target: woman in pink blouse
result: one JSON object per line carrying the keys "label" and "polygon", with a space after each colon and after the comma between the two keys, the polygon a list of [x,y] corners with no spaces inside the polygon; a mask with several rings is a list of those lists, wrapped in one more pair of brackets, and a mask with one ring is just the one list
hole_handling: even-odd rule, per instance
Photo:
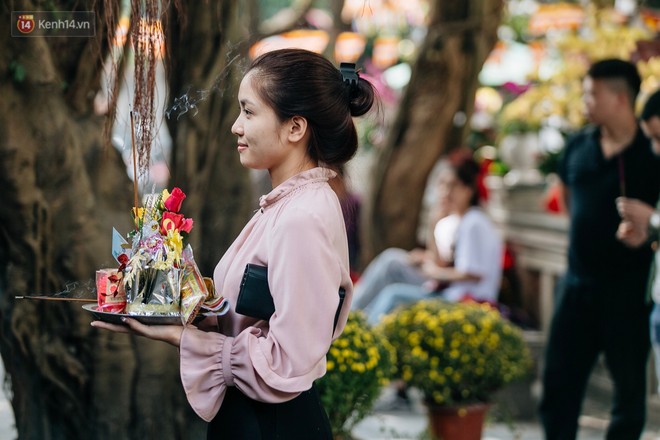
{"label": "woman in pink blouse", "polygon": [[[312,383],[326,371],[326,355],[331,343],[342,331],[346,322],[352,295],[346,231],[339,201],[327,181],[336,177],[335,170],[353,157],[357,147],[357,136],[352,117],[365,114],[374,105],[375,93],[371,84],[359,76],[352,65],[337,69],[323,57],[304,50],[284,49],[263,54],[251,64],[241,83],[238,95],[241,112],[231,130],[238,137],[237,149],[243,166],[254,169],[268,169],[274,190],[260,198],[259,209],[221,259],[214,272],[214,284],[233,305],[230,311],[209,325],[206,321],[201,326],[146,326],[132,319],[125,319],[126,327],[95,321],[92,326],[123,332],[131,332],[180,347],[181,380],[191,406],[203,420],[210,422],[207,439],[331,439],[332,435],[327,417]],[[268,267],[268,283],[276,310],[268,321],[235,313],[235,306],[244,269],[250,263]],[[339,288],[346,292],[344,305],[339,309]]]}

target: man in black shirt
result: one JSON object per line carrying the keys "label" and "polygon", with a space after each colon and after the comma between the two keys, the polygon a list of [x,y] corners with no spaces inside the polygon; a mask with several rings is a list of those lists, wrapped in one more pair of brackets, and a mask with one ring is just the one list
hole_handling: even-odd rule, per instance
{"label": "man in black shirt", "polygon": [[[617,237],[626,244],[632,247],[648,246],[655,250],[654,274],[650,283],[649,290],[654,303],[650,319],[650,334],[652,350],[655,356],[655,363],[656,379],[660,382],[660,250],[657,245],[660,232],[660,200],[655,208],[651,205],[635,199],[620,196],[617,200],[617,207],[622,219],[617,232]],[[654,154],[660,157],[660,90],[656,90],[647,100],[641,115],[641,125],[644,132],[650,140]]]}
{"label": "man in black shirt", "polygon": [[594,125],[582,130],[567,143],[560,164],[561,186],[570,215],[568,270],[557,299],[547,344],[540,413],[547,439],[575,439],[578,419],[588,379],[599,355],[603,353],[614,384],[614,398],[611,421],[607,433],[607,439],[637,439],[641,434],[645,421],[646,385],[646,369],[649,347],[649,305],[645,297],[647,279],[652,256],[650,248],[629,248],[615,237],[621,219],[615,204],[616,197],[626,196],[654,204],[660,192],[660,161],[652,154],[649,142],[640,129],[634,113],[634,105],[641,81],[635,65],[621,60],[603,60],[592,65],[583,81],[584,101],[589,119]]}

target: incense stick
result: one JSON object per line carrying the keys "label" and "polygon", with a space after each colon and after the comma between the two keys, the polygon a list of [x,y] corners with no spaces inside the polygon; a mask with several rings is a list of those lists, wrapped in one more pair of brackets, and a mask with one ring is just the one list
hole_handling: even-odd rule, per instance
{"label": "incense stick", "polygon": [[15,299],[19,299],[42,300],[65,301],[80,302],[97,302],[97,299],[85,298],[76,298],[64,297],[42,296],[37,296],[31,295],[33,296],[15,296]]}
{"label": "incense stick", "polygon": [[623,157],[621,153],[618,157],[619,182],[620,190],[620,196],[622,197],[626,197],[625,177],[625,173]]}
{"label": "incense stick", "polygon": [[134,125],[133,110],[130,111],[131,133],[132,149],[134,177],[133,181],[134,191],[134,205],[135,215],[137,219],[138,199],[138,190],[137,159],[136,149],[135,142],[135,134]]}

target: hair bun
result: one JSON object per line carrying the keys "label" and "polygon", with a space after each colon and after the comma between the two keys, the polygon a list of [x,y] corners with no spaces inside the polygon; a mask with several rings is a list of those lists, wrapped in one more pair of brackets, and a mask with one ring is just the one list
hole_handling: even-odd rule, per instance
{"label": "hair bun", "polygon": [[350,85],[351,89],[349,107],[351,116],[356,117],[366,114],[374,104],[375,98],[374,90],[371,84],[363,78],[359,78],[357,84]]}
{"label": "hair bun", "polygon": [[356,68],[356,63],[341,62],[339,69],[344,86],[348,89],[350,115],[354,117],[360,116],[368,112],[372,106],[374,101],[374,95],[373,86],[368,82],[360,77]]}

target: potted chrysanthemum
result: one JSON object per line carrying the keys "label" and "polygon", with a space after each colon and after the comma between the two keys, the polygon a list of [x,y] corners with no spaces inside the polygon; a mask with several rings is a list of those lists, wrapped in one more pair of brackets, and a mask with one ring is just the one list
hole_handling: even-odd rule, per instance
{"label": "potted chrysanthemum", "polygon": [[397,352],[397,375],[409,385],[421,391],[429,411],[431,432],[439,437],[448,437],[436,416],[444,414],[465,425],[472,424],[472,419],[476,419],[476,427],[463,426],[457,430],[468,438],[480,438],[485,413],[490,405],[491,396],[509,382],[525,376],[530,370],[532,361],[521,331],[501,316],[497,310],[488,305],[472,303],[451,304],[440,300],[426,300],[398,310],[384,318],[380,328]]}
{"label": "potted chrysanthemum", "polygon": [[361,311],[351,311],[348,321],[340,337],[334,341],[327,355],[327,373],[316,383],[322,401],[328,414],[335,438],[350,438],[351,429],[369,413],[382,389],[388,382],[394,371],[396,355],[394,349],[382,334],[374,330],[367,322]]}

